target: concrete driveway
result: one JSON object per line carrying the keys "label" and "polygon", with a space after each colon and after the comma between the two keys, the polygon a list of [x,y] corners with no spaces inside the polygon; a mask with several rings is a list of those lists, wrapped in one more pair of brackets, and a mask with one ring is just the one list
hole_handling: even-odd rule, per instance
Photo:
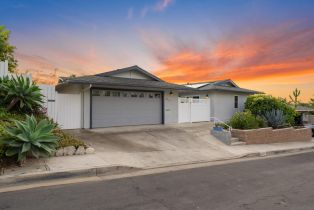
{"label": "concrete driveway", "polygon": [[105,168],[123,168],[127,170],[136,168],[145,169],[197,163],[238,158],[249,155],[252,156],[264,156],[268,154],[275,154],[283,152],[296,151],[314,148],[314,139],[310,142],[295,142],[260,145],[227,146],[218,140],[210,134],[210,123],[192,123],[187,124],[122,127],[99,129],[85,130],[70,130],[66,131],[83,140],[88,144],[95,148],[96,153],[87,155],[77,156],[69,156],[55,157],[43,159],[28,159],[24,167],[14,167],[5,171],[6,175],[15,175],[52,172],[63,172],[82,169]]}
{"label": "concrete driveway", "polygon": [[188,150],[211,149],[216,149],[212,147],[219,142],[209,133],[210,125],[209,123],[196,123],[194,124],[166,125],[140,126],[132,126],[124,127],[106,128],[87,130],[69,130],[68,132],[94,147],[99,152],[116,152],[133,153],[146,152],[169,151]]}
{"label": "concrete driveway", "polygon": [[[229,151],[229,147],[223,144],[210,134],[210,123],[190,123],[188,124],[164,125],[139,126],[135,126],[95,129],[89,130],[68,130],[68,132],[95,148],[96,152],[97,160],[93,160],[94,164],[98,163],[102,165],[107,164],[116,165],[120,165],[144,168],[173,165],[188,163],[235,158],[236,155]],[[82,161],[86,162],[89,156],[82,156]]]}

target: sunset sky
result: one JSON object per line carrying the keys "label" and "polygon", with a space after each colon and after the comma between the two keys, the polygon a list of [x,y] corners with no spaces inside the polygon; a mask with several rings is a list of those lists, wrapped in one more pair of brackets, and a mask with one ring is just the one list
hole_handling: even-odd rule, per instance
{"label": "sunset sky", "polygon": [[6,25],[11,31],[11,43],[17,47],[16,53],[20,72],[31,72],[37,81],[51,83],[59,76],[93,74],[133,65],[137,65],[170,82],[180,83],[232,79],[242,87],[262,91],[276,96],[287,97],[296,88],[301,89],[302,101],[307,102],[314,94],[314,1],[296,0],[215,0],[136,0],[132,1],[117,0],[0,0],[0,25]]}

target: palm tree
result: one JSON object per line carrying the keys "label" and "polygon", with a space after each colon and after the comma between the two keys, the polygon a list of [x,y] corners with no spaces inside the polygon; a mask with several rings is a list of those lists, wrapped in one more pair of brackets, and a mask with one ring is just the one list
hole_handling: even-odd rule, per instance
{"label": "palm tree", "polygon": [[301,91],[296,88],[293,92],[293,96],[289,95],[290,101],[290,102],[296,107],[300,102],[298,98],[300,96],[301,92]]}

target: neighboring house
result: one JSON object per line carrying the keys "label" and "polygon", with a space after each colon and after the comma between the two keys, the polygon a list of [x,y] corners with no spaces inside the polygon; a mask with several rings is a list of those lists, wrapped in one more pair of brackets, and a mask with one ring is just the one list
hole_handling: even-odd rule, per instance
{"label": "neighboring house", "polygon": [[[240,88],[231,80],[227,80],[216,82],[179,85],[166,82],[137,66],[129,67],[99,74],[86,76],[76,77],[61,78],[55,89],[59,94],[57,100],[58,123],[69,129],[72,128],[96,128],[118,126],[153,124],[165,124],[183,122],[188,122],[180,119],[193,119],[189,122],[201,121],[209,121],[210,117],[217,117],[222,120],[227,120],[232,116],[234,112],[242,110],[247,96],[259,92]],[[179,97],[210,98],[210,104],[208,100],[198,100],[205,103],[197,103],[197,100],[179,100]]]}
{"label": "neighboring house", "polygon": [[210,115],[219,119],[223,121],[227,121],[232,117],[235,112],[239,111],[243,111],[246,98],[250,95],[254,94],[263,93],[262,92],[241,88],[230,79],[225,80],[217,81],[195,83],[189,83],[184,85],[198,90],[193,92],[189,91],[180,94],[181,97],[200,98],[200,99],[205,98],[210,98]]}
{"label": "neighboring house", "polygon": [[[66,103],[64,106],[71,107],[64,115],[68,115],[73,111],[72,115],[77,116],[77,118],[70,127],[75,128],[79,126],[82,128],[95,128],[117,126],[153,124],[165,124],[178,122],[178,94],[183,91],[189,91],[194,89],[189,87],[165,82],[159,78],[144,70],[137,66],[130,67],[94,75],[68,78],[61,78],[59,83],[56,87],[56,91],[61,95]],[[65,107],[61,107],[58,111],[62,109],[65,110]],[[63,122],[68,119],[59,119]]]}
{"label": "neighboring house", "polygon": [[304,124],[314,124],[314,115],[311,113],[314,113],[314,108],[312,108],[307,106],[301,105],[297,105],[296,107],[296,111],[300,113],[302,116],[302,120]]}

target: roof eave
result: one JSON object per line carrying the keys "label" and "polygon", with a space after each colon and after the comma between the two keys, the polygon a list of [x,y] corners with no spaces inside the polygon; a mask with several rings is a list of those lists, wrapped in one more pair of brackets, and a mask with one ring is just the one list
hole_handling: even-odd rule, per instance
{"label": "roof eave", "polygon": [[187,91],[191,91],[195,89],[184,87],[156,87],[141,85],[134,85],[130,84],[126,85],[120,84],[113,84],[95,83],[86,82],[76,81],[66,81],[66,82],[58,84],[55,87],[57,91],[60,90],[65,87],[71,85],[92,85],[93,87],[104,88],[116,88],[118,87],[122,89],[124,88],[128,89],[132,88],[141,89],[160,90],[160,91],[164,90],[168,90]]}

